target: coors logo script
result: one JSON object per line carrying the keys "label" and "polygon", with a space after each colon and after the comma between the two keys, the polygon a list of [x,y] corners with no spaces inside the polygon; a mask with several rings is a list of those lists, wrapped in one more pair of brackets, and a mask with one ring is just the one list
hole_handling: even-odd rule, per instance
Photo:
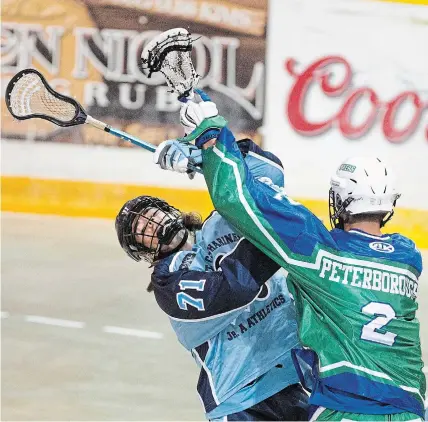
{"label": "coors logo script", "polygon": [[[285,61],[285,69],[295,80],[289,95],[286,111],[291,125],[298,133],[309,136],[315,136],[326,132],[334,126],[338,127],[343,136],[349,139],[358,139],[365,135],[374,125],[378,117],[381,119],[382,130],[386,139],[393,143],[400,143],[409,138],[416,130],[422,118],[423,114],[428,108],[428,103],[423,101],[418,93],[413,91],[404,91],[390,100],[385,102],[381,100],[375,90],[366,86],[355,88],[351,86],[353,74],[350,64],[343,58],[339,56],[327,56],[316,61],[300,73],[296,72],[296,60],[291,58]],[[312,122],[305,114],[305,107],[310,99],[309,92],[314,84],[318,85],[326,97],[334,97],[343,96],[343,103],[340,110],[329,118],[320,122]],[[370,105],[370,110],[365,114],[362,122],[356,125],[352,120],[352,116],[359,102],[368,98]],[[398,112],[408,104],[412,105],[412,114],[405,123],[398,125]],[[332,82],[333,71],[332,65],[343,65],[345,70],[344,75],[339,82]],[[428,140],[428,125],[425,129],[425,139]]]}

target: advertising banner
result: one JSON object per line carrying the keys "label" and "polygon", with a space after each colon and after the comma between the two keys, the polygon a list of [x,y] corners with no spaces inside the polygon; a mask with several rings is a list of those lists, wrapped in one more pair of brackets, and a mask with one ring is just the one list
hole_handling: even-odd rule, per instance
{"label": "advertising banner", "polygon": [[342,160],[354,155],[375,155],[388,162],[396,171],[402,196],[399,202],[402,206],[428,210],[428,190],[424,181],[428,180],[428,169],[426,163],[428,156],[428,6],[381,2],[330,0],[321,1],[291,0],[272,0],[270,4],[267,65],[267,104],[265,124],[265,147],[279,154],[285,164],[288,190],[290,194],[303,198],[327,199],[330,177]]}
{"label": "advertising banner", "polygon": [[[4,0],[2,6],[2,95],[10,78],[21,69],[33,67],[42,72],[53,87],[61,92],[76,98],[92,116],[153,143],[184,135],[178,124],[179,103],[166,85],[160,72],[147,79],[139,67],[140,54],[145,45],[160,32],[176,27],[184,27],[194,35],[193,60],[197,73],[201,75],[199,86],[212,96],[222,113],[228,117],[231,126],[239,136],[250,136],[259,140],[264,110],[265,48],[265,37],[267,18],[267,0],[141,0]],[[42,120],[28,120],[16,124],[3,106],[2,138],[7,138],[76,143],[131,146],[90,126],[62,129]]]}

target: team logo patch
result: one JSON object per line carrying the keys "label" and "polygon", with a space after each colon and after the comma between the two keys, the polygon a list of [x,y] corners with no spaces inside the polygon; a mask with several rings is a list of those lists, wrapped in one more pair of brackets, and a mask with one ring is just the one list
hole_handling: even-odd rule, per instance
{"label": "team logo patch", "polygon": [[355,171],[356,167],[356,166],[348,164],[342,164],[339,169],[339,170],[344,171],[350,172],[353,173]]}
{"label": "team logo patch", "polygon": [[178,270],[183,270],[188,269],[194,259],[197,253],[191,252],[184,256]]}
{"label": "team logo patch", "polygon": [[390,253],[394,252],[395,249],[394,249],[393,245],[383,242],[373,242],[369,244],[369,247],[374,250],[379,252]]}

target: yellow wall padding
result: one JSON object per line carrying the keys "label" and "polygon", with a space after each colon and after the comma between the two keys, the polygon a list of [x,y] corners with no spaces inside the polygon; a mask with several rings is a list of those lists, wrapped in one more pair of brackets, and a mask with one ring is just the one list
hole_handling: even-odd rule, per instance
{"label": "yellow wall padding", "polygon": [[[3,211],[9,211],[85,217],[114,218],[122,206],[127,200],[139,195],[150,195],[160,197],[179,209],[185,211],[197,211],[205,218],[212,211],[213,207],[208,192],[201,190],[193,190],[135,185],[130,185],[84,181],[58,180],[3,176],[1,180],[2,184],[2,202],[1,207]],[[398,207],[393,218],[386,228],[389,233],[398,232],[411,238],[421,248],[428,249],[428,211],[403,208]],[[327,200],[296,199],[305,205],[329,227],[328,210]]]}

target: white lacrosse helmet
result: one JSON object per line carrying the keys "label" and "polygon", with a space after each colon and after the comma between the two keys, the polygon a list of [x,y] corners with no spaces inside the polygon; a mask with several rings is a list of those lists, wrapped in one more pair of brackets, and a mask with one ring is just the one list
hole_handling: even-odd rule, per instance
{"label": "white lacrosse helmet", "polygon": [[392,217],[396,202],[400,195],[397,191],[396,186],[396,180],[392,170],[388,165],[378,158],[374,157],[365,157],[361,156],[349,158],[342,163],[338,168],[335,175],[331,178],[330,199],[330,219],[333,227],[343,228],[343,218],[344,212],[351,215],[364,214],[386,214],[382,222],[382,227]]}

